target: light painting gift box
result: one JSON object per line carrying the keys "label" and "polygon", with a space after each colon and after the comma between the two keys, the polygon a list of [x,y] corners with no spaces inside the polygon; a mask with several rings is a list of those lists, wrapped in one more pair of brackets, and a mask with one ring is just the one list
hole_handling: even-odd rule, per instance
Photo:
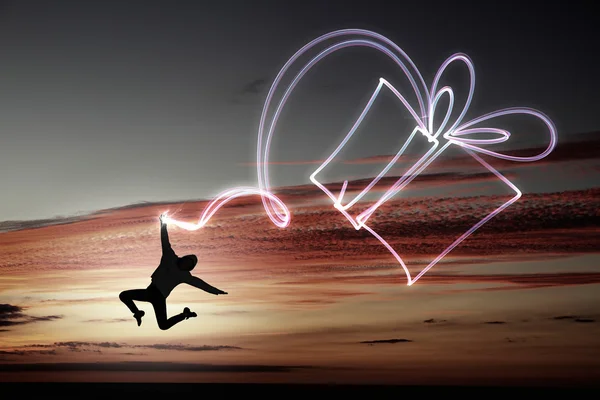
{"label": "light painting gift box", "polygon": [[[306,44],[289,59],[275,78],[266,98],[258,128],[257,159],[258,187],[237,187],[223,192],[207,205],[197,224],[179,221],[171,217],[168,221],[188,230],[197,230],[204,226],[220,207],[238,196],[260,195],[267,215],[276,226],[284,229],[290,224],[291,216],[286,206],[270,189],[268,170],[269,147],[281,112],[296,86],[309,70],[330,54],[349,47],[368,47],[381,52],[390,58],[408,78],[418,102],[416,109],[386,80],[381,78],[372,96],[352,128],[337,148],[310,177],[311,181],[321,189],[331,200],[334,207],[357,229],[366,229],[390,251],[405,271],[409,286],[413,284],[469,235],[522,196],[521,192],[516,186],[480,157],[477,153],[512,161],[529,162],[541,159],[548,155],[556,145],[556,129],[552,121],[542,113],[530,108],[507,108],[490,113],[463,123],[473,97],[475,82],[474,66],[468,56],[458,53],[450,56],[441,66],[429,88],[414,63],[403,50],[387,38],[375,32],[357,29],[344,29],[325,34]],[[405,187],[451,146],[459,147],[515,192],[515,196],[482,219],[465,232],[413,278],[401,257],[384,238],[367,225],[367,221],[378,208]],[[365,188],[352,198],[344,196],[349,182],[345,181],[339,193],[333,193],[320,182],[319,175],[338,154],[356,131],[384,86],[393,92],[414,120],[415,126],[400,149],[382,171]],[[486,146],[502,143],[509,139],[511,133],[504,129],[480,127],[481,123],[511,115],[529,115],[542,121],[548,129],[550,139],[548,147],[539,155],[528,157],[516,157],[489,150]],[[352,216],[352,210],[359,202],[403,156],[407,147],[419,137],[427,140],[428,146],[419,159],[367,209]],[[451,120],[454,103],[454,92],[450,86],[438,87],[442,76],[447,67],[454,62],[461,62],[467,67],[470,77],[467,101],[458,118]],[[437,106],[442,96],[446,96],[449,103],[439,127],[432,126]],[[319,52],[293,74],[290,68],[299,63],[301,58],[328,41],[333,43]],[[293,77],[278,102],[273,101],[284,77],[291,73]],[[480,133],[496,135],[490,139],[476,138]]]}

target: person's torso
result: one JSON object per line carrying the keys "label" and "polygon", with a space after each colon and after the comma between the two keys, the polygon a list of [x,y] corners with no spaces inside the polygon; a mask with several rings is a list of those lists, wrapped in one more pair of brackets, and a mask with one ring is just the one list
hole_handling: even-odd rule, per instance
{"label": "person's torso", "polygon": [[153,282],[164,296],[167,297],[175,287],[181,283],[185,282],[186,278],[190,275],[190,271],[183,271],[177,267],[177,262],[178,258],[174,252],[171,252],[164,254],[159,265],[151,276]]}

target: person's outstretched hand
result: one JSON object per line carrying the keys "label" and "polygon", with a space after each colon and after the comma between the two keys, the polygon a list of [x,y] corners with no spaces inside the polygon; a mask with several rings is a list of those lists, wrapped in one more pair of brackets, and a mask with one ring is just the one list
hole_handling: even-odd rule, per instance
{"label": "person's outstretched hand", "polygon": [[164,224],[165,223],[166,213],[162,213],[159,217],[159,220],[161,224]]}

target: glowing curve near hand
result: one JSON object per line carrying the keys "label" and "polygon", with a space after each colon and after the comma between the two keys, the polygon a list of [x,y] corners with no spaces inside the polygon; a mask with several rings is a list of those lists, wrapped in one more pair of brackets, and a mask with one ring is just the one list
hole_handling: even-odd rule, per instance
{"label": "glowing curve near hand", "polygon": [[[374,92],[356,122],[337,148],[310,177],[311,181],[330,197],[335,208],[339,210],[357,230],[364,228],[380,241],[393,255],[405,271],[409,286],[413,284],[459,244],[485,223],[521,197],[521,191],[504,176],[475,153],[481,153],[498,158],[519,162],[533,162],[545,157],[556,147],[557,135],[553,122],[541,112],[530,108],[511,108],[495,111],[461,124],[473,98],[475,79],[473,63],[466,54],[458,53],[450,56],[439,68],[429,89],[415,65],[402,49],[384,36],[367,30],[346,29],[332,32],[319,37],[307,44],[295,53],[282,68],[272,84],[265,101],[258,129],[257,158],[258,187],[236,187],[221,193],[209,203],[196,224],[180,221],[167,216],[165,221],[190,231],[201,229],[218,210],[228,202],[238,197],[250,195],[260,195],[267,215],[276,226],[284,229],[290,224],[291,214],[285,204],[270,191],[268,168],[269,149],[276,124],[286,102],[299,81],[312,67],[329,54],[347,47],[360,46],[372,48],[382,52],[398,65],[410,82],[418,101],[418,110],[414,109],[402,94],[387,81],[381,78]],[[459,237],[413,278],[402,259],[389,243],[365,223],[376,209],[406,186],[451,145],[459,146],[514,191],[516,195],[484,218]],[[336,195],[332,193],[316,179],[317,174],[334,158],[353,135],[372,106],[384,85],[391,90],[415,120],[416,126],[403,147],[372,182],[348,204],[341,205],[348,183],[344,182],[340,193]],[[530,115],[541,120],[549,130],[550,138],[548,147],[540,154],[528,157],[510,156],[482,148],[476,145],[491,145],[507,141],[511,135],[507,130],[473,126],[491,119],[513,114]],[[400,178],[384,194],[378,201],[355,218],[346,211],[359,201],[391,168],[417,134],[423,135],[432,147]],[[457,61],[465,63],[470,75],[470,85],[466,103],[460,114],[448,128],[454,103],[454,93],[451,87],[446,86],[438,90],[438,85],[444,72],[449,65]],[[300,57],[318,44],[327,40],[350,36],[357,38],[338,41],[316,55],[297,73],[285,90],[268,124],[267,116],[277,88],[288,70]],[[438,128],[434,128],[434,117],[437,105],[443,95],[448,96],[449,104],[444,118]],[[467,137],[478,133],[498,134],[493,139],[477,139]]]}

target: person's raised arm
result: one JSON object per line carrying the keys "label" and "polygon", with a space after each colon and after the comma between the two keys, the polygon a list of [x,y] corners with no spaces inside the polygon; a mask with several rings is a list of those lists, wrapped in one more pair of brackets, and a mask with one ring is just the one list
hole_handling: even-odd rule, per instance
{"label": "person's raised arm", "polygon": [[217,295],[222,294],[228,294],[228,293],[214,287],[210,285],[201,279],[195,276],[191,275],[190,276],[186,283],[199,289],[201,289],[209,293]]}
{"label": "person's raised arm", "polygon": [[164,215],[163,213],[159,218],[161,226],[161,242],[163,255],[164,254],[172,251],[172,248],[169,240],[166,221],[165,223],[164,219],[163,221]]}

